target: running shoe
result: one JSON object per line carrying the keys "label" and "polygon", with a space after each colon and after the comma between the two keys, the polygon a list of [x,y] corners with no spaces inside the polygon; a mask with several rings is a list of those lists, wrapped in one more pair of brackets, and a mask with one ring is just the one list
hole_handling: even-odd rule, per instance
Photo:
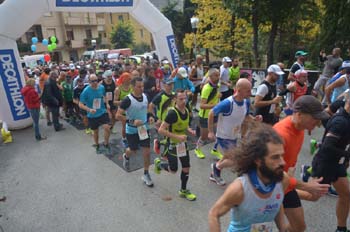
{"label": "running shoe", "polygon": [[182,189],[178,192],[180,197],[185,198],[190,201],[192,201],[196,200],[196,195],[190,192],[190,190],[182,190]]}
{"label": "running shoe", "polygon": [[130,171],[130,162],[129,158],[126,158],[126,154],[124,152],[123,157],[123,166],[126,171]]}
{"label": "running shoe", "polygon": [[96,149],[96,154],[102,154],[103,153],[102,149],[103,150],[100,146],[99,144],[95,145],[97,144],[93,145]]}
{"label": "running shoe", "polygon": [[160,174],[161,173],[160,162],[161,164],[161,159],[159,158],[155,158],[154,161],[154,171],[156,174]]}
{"label": "running shoe", "polygon": [[307,170],[311,167],[310,166],[306,165],[303,164],[301,167],[301,178],[303,182],[308,182],[309,177],[310,179],[311,173]]}
{"label": "running shoe", "polygon": [[336,191],[333,187],[329,187],[327,195],[335,197],[338,197],[338,193]]}
{"label": "running shoe", "polygon": [[154,139],[153,145],[153,149],[156,154],[159,155],[160,153],[160,143],[158,139]]}
{"label": "running shoe", "polygon": [[146,175],[145,173],[142,177],[142,179],[147,186],[149,187],[153,187],[154,185],[152,180],[148,172]]}
{"label": "running shoe", "polygon": [[105,154],[107,155],[111,155],[111,149],[109,144],[104,145],[106,144],[103,145],[103,146]]}
{"label": "running shoe", "polygon": [[125,138],[123,139],[122,140],[122,144],[125,149],[128,148],[128,142],[126,138]]}
{"label": "running shoe", "polygon": [[194,151],[196,155],[199,159],[204,159],[206,156],[205,155],[200,149],[196,148]]}
{"label": "running shoe", "polygon": [[85,128],[85,133],[88,134],[92,134],[93,132],[93,130],[89,128],[87,128],[86,130]]}
{"label": "running shoe", "polygon": [[224,180],[221,178],[220,174],[220,170],[219,170],[215,167],[215,163],[212,163],[211,166],[211,173],[209,179],[214,182],[218,185],[220,186],[224,186],[226,184]]}
{"label": "running shoe", "polygon": [[223,157],[223,156],[218,150],[212,149],[211,152],[212,155],[217,157],[218,159],[222,159]]}

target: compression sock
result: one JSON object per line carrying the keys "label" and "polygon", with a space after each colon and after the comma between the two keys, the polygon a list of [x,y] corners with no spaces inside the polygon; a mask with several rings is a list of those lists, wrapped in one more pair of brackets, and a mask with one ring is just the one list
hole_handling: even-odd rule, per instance
{"label": "compression sock", "polygon": [[189,173],[186,173],[182,171],[181,174],[181,189],[186,190],[187,188],[187,184],[189,177]]}

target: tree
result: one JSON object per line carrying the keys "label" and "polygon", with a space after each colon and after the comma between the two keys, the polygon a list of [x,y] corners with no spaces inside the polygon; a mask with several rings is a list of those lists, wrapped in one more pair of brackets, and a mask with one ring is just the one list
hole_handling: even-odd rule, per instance
{"label": "tree", "polygon": [[151,47],[149,46],[150,45],[144,42],[140,42],[142,43],[136,44],[133,46],[133,53],[136,54],[142,54],[146,52],[149,52],[151,49]]}
{"label": "tree", "polygon": [[[223,4],[221,0],[192,0],[192,2],[198,5],[198,7],[195,12],[196,17],[198,17],[200,21],[199,22],[196,35],[196,39],[198,47],[211,49],[211,51],[218,55],[229,52],[231,47],[230,44],[231,38],[230,32],[230,28],[227,22],[227,18],[231,18],[229,10],[224,9]],[[189,33],[185,35],[184,43],[187,48],[192,48],[194,41],[194,33]]]}
{"label": "tree", "polygon": [[118,49],[119,48],[125,48],[132,47],[134,42],[134,32],[132,27],[129,21],[124,22],[120,21],[116,26],[112,28],[111,37],[111,44],[112,44],[114,48]]}
{"label": "tree", "polygon": [[178,50],[179,48],[180,53],[183,52],[183,44],[179,41],[182,41],[184,36],[183,37],[184,33],[182,32],[184,21],[184,16],[182,12],[176,10],[177,3],[175,2],[169,2],[168,5],[161,10],[164,15],[168,18],[172,25],[172,27],[174,34],[177,46]]}
{"label": "tree", "polygon": [[321,2],[325,5],[325,9],[322,26],[321,27],[321,47],[329,51],[335,47],[339,47],[343,50],[346,50],[350,48],[350,43],[349,39],[350,27],[349,23],[350,17],[350,2],[347,0],[324,0]]}

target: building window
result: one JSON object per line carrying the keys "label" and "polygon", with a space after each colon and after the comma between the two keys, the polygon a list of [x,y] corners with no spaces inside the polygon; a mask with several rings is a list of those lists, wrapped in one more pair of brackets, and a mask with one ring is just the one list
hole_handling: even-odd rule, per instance
{"label": "building window", "polygon": [[140,29],[140,35],[142,39],[144,36],[144,34],[143,29]]}
{"label": "building window", "polygon": [[105,31],[104,33],[104,38],[108,37],[107,36],[107,33]]}
{"label": "building window", "polygon": [[35,34],[39,41],[42,41],[43,40],[43,36],[42,29],[41,25],[35,25],[31,28],[33,28]]}
{"label": "building window", "polygon": [[35,33],[32,31],[28,31],[25,33],[26,37],[27,43],[32,43],[31,40],[32,42],[32,37],[35,37]]}
{"label": "building window", "polygon": [[123,15],[119,15],[118,18],[118,20],[123,22],[124,20]]}
{"label": "building window", "polygon": [[110,13],[110,23],[113,24],[113,15],[114,14]]}
{"label": "building window", "polygon": [[92,33],[91,29],[87,29],[86,32],[86,38],[91,39],[92,37]]}
{"label": "building window", "polygon": [[68,30],[67,32],[66,30],[67,40],[74,40],[74,35],[73,30]]}

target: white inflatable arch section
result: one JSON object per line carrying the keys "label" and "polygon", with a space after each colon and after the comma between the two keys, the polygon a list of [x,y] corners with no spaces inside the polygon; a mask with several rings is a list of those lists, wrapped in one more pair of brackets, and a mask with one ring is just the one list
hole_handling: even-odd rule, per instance
{"label": "white inflatable arch section", "polygon": [[29,126],[32,122],[29,113],[24,104],[20,91],[24,84],[24,77],[20,61],[19,53],[17,48],[16,39],[22,36],[44,13],[61,11],[74,12],[117,12],[128,13],[152,33],[157,52],[160,58],[167,57],[175,66],[179,58],[170,21],[156,8],[147,0],[37,0],[33,1],[23,0],[6,0],[0,7],[0,106],[0,120],[6,121],[10,129],[19,129]]}

